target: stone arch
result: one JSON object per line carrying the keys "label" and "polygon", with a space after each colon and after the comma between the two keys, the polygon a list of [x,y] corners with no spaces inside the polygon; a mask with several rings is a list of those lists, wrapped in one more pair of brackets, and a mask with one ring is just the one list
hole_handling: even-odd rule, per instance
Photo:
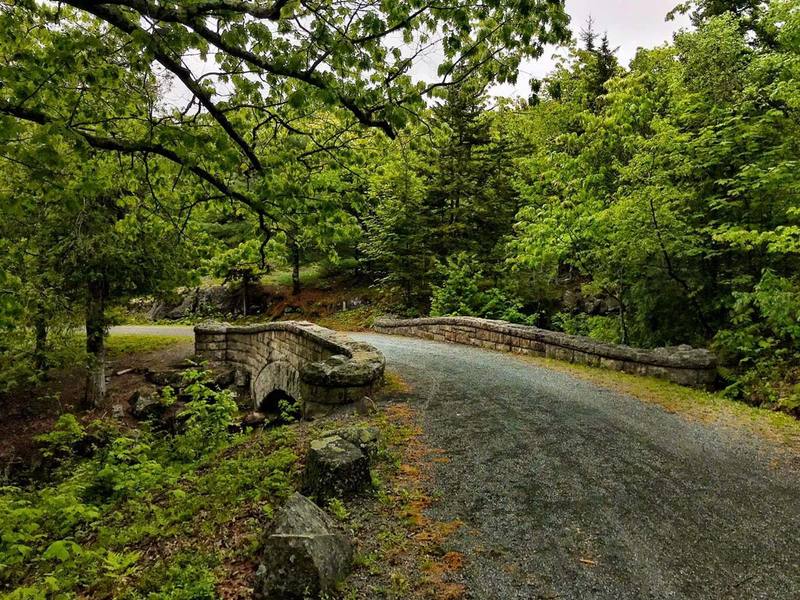
{"label": "stone arch", "polygon": [[[270,392],[277,390],[293,398],[302,409],[302,414],[306,418],[330,414],[337,406],[354,403],[373,393],[374,386],[380,385],[386,362],[382,354],[372,346],[351,340],[343,335],[307,322],[278,322],[241,326],[213,323],[195,326],[195,348],[197,356],[209,361],[230,364],[249,376],[252,407],[258,407]],[[239,377],[244,386],[244,377]]]}
{"label": "stone arch", "polygon": [[254,405],[254,409],[258,410],[271,394],[277,399],[277,395],[272,393],[279,392],[293,399],[299,403],[303,403],[300,374],[296,368],[287,361],[277,360],[265,365],[257,375],[252,379],[251,388],[251,395]]}

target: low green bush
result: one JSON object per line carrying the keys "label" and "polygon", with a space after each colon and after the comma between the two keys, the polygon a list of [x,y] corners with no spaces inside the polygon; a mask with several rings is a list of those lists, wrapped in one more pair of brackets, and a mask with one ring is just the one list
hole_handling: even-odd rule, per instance
{"label": "low green bush", "polygon": [[483,283],[484,276],[476,259],[465,253],[461,253],[448,260],[447,266],[441,269],[442,284],[432,288],[431,316],[471,316],[503,320],[515,323],[534,325],[539,315],[525,315],[522,310],[522,303],[507,292],[497,287],[484,288]]}
{"label": "low green bush", "polygon": [[[292,493],[298,480],[294,433],[285,427],[247,435],[229,433],[236,405],[228,393],[211,390],[204,372],[190,372],[184,389],[190,398],[181,416],[184,425],[179,433],[171,436],[146,429],[122,433],[97,422],[84,428],[72,414],[61,417],[53,431],[38,438],[43,450],[59,460],[47,480],[27,487],[9,486],[0,488],[0,595],[7,600],[61,599],[83,597],[202,599],[216,597],[215,587],[224,550],[207,544],[207,539],[222,539],[233,521],[240,521],[241,546],[229,552],[255,552],[262,525],[254,515],[266,520],[275,506]],[[89,439],[110,438],[92,446],[93,455],[84,459],[72,450]],[[163,551],[146,554],[141,549],[163,546]]]}

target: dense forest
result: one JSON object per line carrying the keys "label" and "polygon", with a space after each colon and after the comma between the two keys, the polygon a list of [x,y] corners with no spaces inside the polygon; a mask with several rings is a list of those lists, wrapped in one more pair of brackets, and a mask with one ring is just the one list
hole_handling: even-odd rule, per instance
{"label": "dense forest", "polygon": [[[5,0],[0,1],[0,426],[13,405],[26,421],[38,410],[58,419],[55,429],[36,438],[46,474],[40,486],[0,486],[0,598],[180,598],[249,597],[262,523],[295,491],[309,430],[297,427],[295,412],[250,439],[233,425],[242,407],[196,363],[180,384],[183,430],[167,435],[148,424],[90,419],[108,410],[109,327],[132,320],[132,306],[215,284],[237,292],[242,307],[224,318],[261,319],[247,293],[280,272],[287,295],[300,296],[310,283],[304,275],[313,267],[339,289],[369,290],[370,316],[483,316],[643,348],[689,345],[708,348],[720,359],[717,388],[727,399],[800,416],[800,9],[796,0],[691,0],[673,10],[692,23],[660,47],[640,49],[628,66],[618,59],[617,43],[592,22],[571,24],[562,0],[456,0],[444,6],[424,0],[316,0],[67,1]],[[390,443],[372,476],[377,495],[396,523],[423,523],[419,488],[396,490],[380,479],[398,472],[403,444],[416,444],[413,419],[396,407],[374,418]],[[497,86],[517,83],[521,63],[557,51],[554,71],[531,83],[529,97],[500,98]],[[62,381],[79,373],[81,405],[64,411],[59,393],[39,393],[60,369]],[[428,530],[393,530],[387,546],[436,537]],[[159,406],[174,406],[176,394],[167,386]],[[349,511],[335,502],[327,510],[345,520]],[[366,529],[364,540],[385,543]],[[242,588],[219,590],[233,580]]]}
{"label": "dense forest", "polygon": [[[376,45],[347,54],[332,42],[317,60],[341,54],[341,70],[365,68],[359,82],[292,75],[239,49],[248,29],[235,18],[225,40],[211,31],[161,31],[157,40],[125,41],[135,24],[105,30],[124,15],[125,6],[85,12],[26,3],[4,6],[2,13],[2,249],[2,377],[6,390],[40,372],[77,319],[86,323],[89,361],[101,365],[109,310],[131,296],[160,293],[213,276],[246,285],[273,268],[291,268],[296,293],[301,265],[320,262],[353,273],[386,291],[387,310],[400,314],[472,315],[511,320],[643,347],[689,344],[712,347],[722,359],[724,382],[732,396],[794,409],[798,402],[796,363],[800,338],[798,148],[800,16],[794,3],[739,1],[687,4],[694,26],[660,48],[642,49],[627,68],[615,59],[614,41],[585,25],[548,78],[534,82],[531,98],[511,100],[491,96],[493,82],[513,79],[518,57],[542,53],[542,42],[568,42],[564,18],[554,2],[533,5],[547,23],[534,41],[512,19],[492,58],[462,54],[454,32],[441,81],[424,87],[409,76],[410,58],[397,55],[386,73],[390,95],[409,99],[379,104],[369,52],[383,53]],[[197,46],[204,57],[211,42],[224,49],[219,71],[196,81],[170,63],[169,49]],[[177,78],[192,92],[184,107],[166,100]],[[164,9],[166,23],[180,21]],[[152,65],[165,64],[169,77]]]}

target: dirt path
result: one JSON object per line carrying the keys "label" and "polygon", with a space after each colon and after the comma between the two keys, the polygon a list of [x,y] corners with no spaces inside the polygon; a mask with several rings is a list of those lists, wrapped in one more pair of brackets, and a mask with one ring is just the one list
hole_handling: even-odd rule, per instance
{"label": "dirt path", "polygon": [[435,517],[462,520],[465,524],[453,545],[468,557],[464,576],[474,598],[506,600],[544,598],[585,599],[669,599],[800,599],[800,457],[744,428],[705,425],[638,400],[600,389],[566,375],[533,366],[512,356],[466,347],[368,334],[352,336],[375,345],[386,354],[389,366],[410,383],[421,403],[428,443],[444,449],[450,461],[437,466],[436,479],[442,495]]}

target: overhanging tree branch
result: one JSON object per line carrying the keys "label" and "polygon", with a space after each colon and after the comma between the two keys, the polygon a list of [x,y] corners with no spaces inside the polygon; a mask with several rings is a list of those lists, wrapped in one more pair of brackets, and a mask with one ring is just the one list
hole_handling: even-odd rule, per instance
{"label": "overhanging tree branch", "polygon": [[[234,141],[244,149],[249,147],[237,134],[224,115],[196,82],[189,71],[169,55],[168,50],[150,33],[133,23],[118,11],[103,5],[125,6],[142,15],[166,22],[184,25],[205,41],[215,46],[229,55],[243,60],[272,75],[302,82],[318,89],[332,92],[341,106],[351,112],[363,125],[380,129],[393,139],[396,135],[393,127],[388,121],[373,117],[375,110],[361,107],[357,100],[339,90],[316,71],[289,67],[285,64],[273,63],[252,51],[238,46],[225,40],[222,35],[206,26],[201,11],[165,7],[146,0],[119,0],[115,2],[96,3],[85,0],[65,0],[72,6],[89,13],[131,35],[135,32],[148,40],[148,46],[162,65],[173,73],[189,88],[230,135],[232,129]],[[220,8],[227,3],[219,2]],[[231,3],[238,6],[245,3]],[[247,156],[252,162],[254,157]]]}
{"label": "overhanging tree branch", "polygon": [[[189,161],[173,150],[157,143],[142,141],[123,140],[116,138],[94,134],[84,130],[64,127],[66,130],[81,138],[92,147],[100,150],[115,151],[127,154],[151,154],[160,156],[188,170],[202,180],[211,185],[226,196],[238,200],[258,213],[268,215],[273,219],[263,202],[258,201],[232,188],[220,178],[209,171]],[[0,113],[40,125],[60,124],[58,120],[51,117],[40,111],[12,105],[0,99]]]}
{"label": "overhanging tree branch", "polygon": [[213,101],[210,94],[197,82],[189,69],[171,55],[172,51],[158,38],[130,20],[123,14],[117,10],[111,9],[94,2],[79,0],[72,0],[67,3],[91,14],[130,35],[136,35],[145,40],[148,47],[160,63],[177,77],[195,96],[203,106],[241,150],[255,169],[261,171],[263,167],[253,150],[241,136],[225,115],[216,105]]}

